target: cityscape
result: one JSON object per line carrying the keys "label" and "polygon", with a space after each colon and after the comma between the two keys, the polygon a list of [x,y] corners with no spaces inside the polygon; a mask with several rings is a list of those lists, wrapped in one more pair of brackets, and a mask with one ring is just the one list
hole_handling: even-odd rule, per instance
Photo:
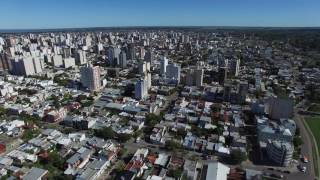
{"label": "cityscape", "polygon": [[[167,25],[159,24],[141,25],[142,19],[138,19],[136,25],[115,25],[79,27],[75,25],[56,27],[46,24],[33,28],[36,23],[29,26],[10,26],[6,21],[0,22],[0,179],[45,180],[211,180],[312,180],[320,178],[320,29],[320,25],[285,26],[252,26],[227,24],[222,26],[193,24],[192,20],[187,24]],[[176,22],[168,20],[168,24]]]}

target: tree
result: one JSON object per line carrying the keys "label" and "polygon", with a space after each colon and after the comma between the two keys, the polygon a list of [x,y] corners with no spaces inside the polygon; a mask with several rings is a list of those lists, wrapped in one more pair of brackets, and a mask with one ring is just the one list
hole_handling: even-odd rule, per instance
{"label": "tree", "polygon": [[80,103],[81,103],[82,100],[86,100],[87,98],[87,96],[85,95],[79,95],[76,97],[76,101]]}
{"label": "tree", "polygon": [[187,131],[186,131],[183,129],[177,129],[177,134],[176,132],[177,136],[178,136],[182,138],[183,138],[187,135]]}
{"label": "tree", "polygon": [[131,139],[131,135],[130,134],[120,133],[121,134],[117,134],[117,137],[118,141],[122,142],[126,142]]}
{"label": "tree", "polygon": [[182,145],[179,143],[172,140],[169,140],[165,142],[165,146],[167,150],[172,150],[170,151],[180,149],[182,148]]}
{"label": "tree", "polygon": [[143,131],[141,130],[136,130],[133,135],[134,138],[136,138],[142,135]]}
{"label": "tree", "polygon": [[0,107],[0,116],[6,115],[7,114],[7,110],[3,107]]}
{"label": "tree", "polygon": [[182,176],[183,170],[180,168],[176,169],[170,169],[168,173],[168,175],[171,177],[175,177],[173,178],[178,179]]}
{"label": "tree", "polygon": [[213,113],[220,112],[221,108],[221,105],[219,104],[212,104],[210,108],[211,108],[211,110]]}
{"label": "tree", "polygon": [[50,152],[48,156],[48,161],[55,167],[60,168],[58,169],[63,169],[64,165],[64,160],[57,152],[53,151],[54,152]]}
{"label": "tree", "polygon": [[24,131],[22,138],[24,141],[28,141],[33,138],[35,137],[40,133],[39,130],[36,130],[28,129]]}
{"label": "tree", "polygon": [[113,131],[111,127],[105,127],[105,128],[94,130],[94,135],[101,138],[106,139],[111,139],[115,138],[115,134],[116,135],[114,131]]}
{"label": "tree", "polygon": [[20,117],[25,123],[29,123],[36,124],[40,122],[41,120],[41,118],[39,116],[26,114],[21,114]]}
{"label": "tree", "polygon": [[51,97],[53,101],[53,104],[56,109],[59,109],[61,106],[61,104],[59,100],[59,97],[55,95],[52,95]]}
{"label": "tree", "polygon": [[162,120],[162,117],[154,114],[152,113],[146,115],[146,119],[145,123],[146,121],[146,126],[154,127],[154,126]]}
{"label": "tree", "polygon": [[240,150],[235,150],[231,152],[231,157],[234,162],[238,164],[246,160],[247,160],[247,156],[245,152],[243,152]]}
{"label": "tree", "polygon": [[302,138],[299,136],[295,136],[293,140],[293,143],[295,147],[299,147],[300,146],[303,144]]}
{"label": "tree", "polygon": [[230,146],[231,145],[233,141],[233,137],[232,136],[228,136],[225,138],[225,142],[227,143],[224,143],[228,146]]}

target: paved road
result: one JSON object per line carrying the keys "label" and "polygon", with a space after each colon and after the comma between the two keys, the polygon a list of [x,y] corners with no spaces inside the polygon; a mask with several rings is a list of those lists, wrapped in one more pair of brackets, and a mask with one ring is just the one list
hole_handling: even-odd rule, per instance
{"label": "paved road", "polygon": [[302,163],[300,160],[300,164],[307,167],[306,178],[310,179],[314,179],[315,177],[315,173],[313,161],[312,150],[313,150],[312,145],[312,140],[309,135],[307,130],[303,123],[304,119],[297,113],[299,109],[295,109],[295,121],[298,128],[299,126],[300,131],[301,139],[302,137],[303,144],[301,148],[301,154],[307,156],[309,160],[309,163]]}

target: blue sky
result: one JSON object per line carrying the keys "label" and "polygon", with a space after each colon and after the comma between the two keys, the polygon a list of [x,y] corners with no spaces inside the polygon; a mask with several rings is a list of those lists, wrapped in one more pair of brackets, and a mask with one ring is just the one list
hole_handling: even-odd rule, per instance
{"label": "blue sky", "polygon": [[1,0],[0,5],[0,29],[50,28],[84,27],[123,26],[165,26],[169,25],[186,26],[190,25],[199,26],[266,26],[289,27],[308,27],[315,26],[320,27],[320,0]]}

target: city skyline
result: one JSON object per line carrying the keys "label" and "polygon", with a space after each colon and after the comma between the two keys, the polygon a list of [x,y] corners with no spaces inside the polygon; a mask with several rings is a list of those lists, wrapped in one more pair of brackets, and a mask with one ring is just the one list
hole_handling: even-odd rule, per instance
{"label": "city skyline", "polygon": [[2,2],[0,14],[0,29],[45,29],[68,28],[101,27],[120,27],[143,26],[232,26],[255,27],[320,27],[320,21],[315,17],[320,17],[320,13],[318,10],[320,3],[314,0],[308,0],[308,2],[296,0],[292,1],[286,0],[279,2],[275,0],[267,1],[254,0],[240,1],[229,0],[225,1],[211,1],[205,0],[198,2],[189,0],[185,1],[149,1],[143,0],[136,2],[124,0],[125,1],[97,1],[91,2],[82,0],[74,2],[69,0],[65,1],[58,0],[44,3],[38,0],[24,1],[20,0]]}

